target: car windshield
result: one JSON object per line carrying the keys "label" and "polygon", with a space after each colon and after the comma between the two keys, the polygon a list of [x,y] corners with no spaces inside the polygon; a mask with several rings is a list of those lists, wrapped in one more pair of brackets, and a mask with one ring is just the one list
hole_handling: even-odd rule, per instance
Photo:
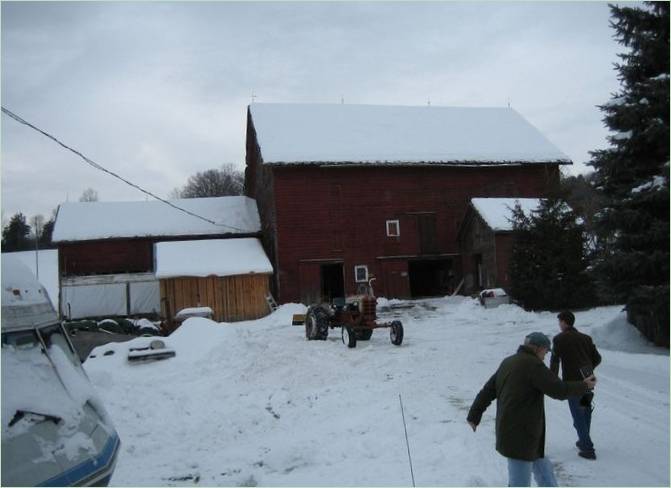
{"label": "car windshield", "polygon": [[[60,324],[54,324],[37,330],[27,330],[2,333],[2,435],[10,437],[24,432],[30,425],[36,415],[46,418],[63,419],[67,423],[78,423],[82,406],[95,395],[91,386],[75,354],[65,336]],[[44,350],[39,334],[46,345]]]}

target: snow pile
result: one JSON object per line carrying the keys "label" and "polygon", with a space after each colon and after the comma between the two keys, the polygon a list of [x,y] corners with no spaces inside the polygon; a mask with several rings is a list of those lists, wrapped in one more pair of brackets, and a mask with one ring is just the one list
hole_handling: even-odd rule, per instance
{"label": "snow pile", "polygon": [[213,276],[229,276],[253,273],[273,273],[273,268],[259,240],[255,238],[240,238],[238,239],[223,239],[161,242],[155,244],[156,277],[160,279],[184,276],[200,277]]}
{"label": "snow pile", "polygon": [[[164,341],[177,353],[173,359],[129,366],[126,356],[129,347],[148,346],[149,337],[99,347],[85,364],[88,375],[101,392],[123,442],[112,486],[196,484],[214,486],[408,486],[411,482],[398,394],[402,397],[416,484],[442,486],[506,485],[506,463],[494,450],[495,405],[491,405],[475,435],[465,423],[466,412],[481,387],[505,356],[513,353],[529,332],[540,331],[551,336],[559,332],[555,312],[529,313],[510,303],[491,310],[480,306],[476,298],[450,297],[401,303],[379,299],[379,321],[402,320],[406,335],[402,347],[391,346],[388,329],[375,330],[370,341],[360,341],[355,349],[347,349],[341,342],[338,329],[331,329],[326,341],[305,341],[304,328],[291,326],[291,315],[307,311],[302,304],[285,305],[261,320],[222,325],[203,318],[191,318]],[[576,439],[567,403],[546,399],[548,424],[546,453],[556,466],[560,484],[578,486],[669,486],[669,351],[659,355],[622,352],[624,337],[609,336],[607,343],[599,332],[621,318],[621,307],[602,307],[576,313],[578,329],[593,334],[604,360],[596,372],[598,380],[592,432],[598,455],[598,467],[578,457],[574,444]]]}
{"label": "snow pile", "polygon": [[536,198],[472,198],[471,202],[473,206],[491,229],[495,231],[511,231],[513,227],[512,221],[514,208],[519,205],[524,213],[528,215],[533,211],[537,210],[540,204],[540,200]]}
{"label": "snow pile", "polygon": [[602,347],[607,349],[632,353],[651,354],[659,354],[664,352],[664,350],[654,346],[650,343],[640,331],[627,322],[626,316],[626,312],[620,310],[620,313],[611,320],[591,329],[591,334],[595,342]]}
{"label": "snow pile", "polygon": [[570,159],[513,109],[476,107],[393,106],[331,104],[279,104],[253,103],[250,109],[264,163],[352,163],[367,164],[421,163],[425,164],[456,163],[571,163]]}
{"label": "snow pile", "polygon": [[501,288],[493,288],[491,289],[485,289],[480,292],[480,298],[491,297],[502,297],[507,296],[507,293]]}
{"label": "snow pile", "polygon": [[179,310],[175,316],[175,320],[182,321],[192,317],[211,318],[213,317],[213,310],[209,307],[192,307]]}
{"label": "snow pile", "polygon": [[216,223],[213,224],[174,208],[160,201],[108,202],[72,202],[60,204],[52,238],[54,242],[120,238],[174,236],[239,234],[255,233],[260,231],[260,223],[256,202],[252,199],[242,196],[231,196],[227,197],[199,198],[174,200],[170,203]]}

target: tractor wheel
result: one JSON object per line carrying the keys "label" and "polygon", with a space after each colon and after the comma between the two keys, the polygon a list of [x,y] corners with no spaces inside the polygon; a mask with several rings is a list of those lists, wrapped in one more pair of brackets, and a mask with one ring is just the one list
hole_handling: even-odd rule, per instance
{"label": "tractor wheel", "polygon": [[310,307],[307,312],[305,320],[305,328],[306,338],[309,340],[326,340],[328,333],[328,315],[323,308],[317,306],[315,307]]}
{"label": "tractor wheel", "polygon": [[390,328],[390,335],[391,343],[394,345],[400,346],[403,340],[403,327],[401,321],[392,321]]}
{"label": "tractor wheel", "polygon": [[350,326],[343,325],[341,328],[341,333],[342,341],[348,348],[352,348],[356,347],[356,341],[357,343],[356,335]]}
{"label": "tractor wheel", "polygon": [[370,340],[371,337],[373,332],[373,329],[358,329],[355,331],[356,339],[359,340],[363,340],[365,341]]}

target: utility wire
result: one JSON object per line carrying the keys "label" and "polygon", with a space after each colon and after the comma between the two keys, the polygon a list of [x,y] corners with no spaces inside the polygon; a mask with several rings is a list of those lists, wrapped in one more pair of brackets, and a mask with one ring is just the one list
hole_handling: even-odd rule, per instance
{"label": "utility wire", "polygon": [[247,233],[251,230],[238,228],[234,226],[219,223],[178,206],[144,189],[138,185],[105,168],[71,147],[62,142],[54,136],[39,128],[2,106],[1,109],[3,113],[18,122],[40,133],[46,137],[52,140],[64,148],[74,153],[94,168],[104,172],[120,180],[128,185],[161,202],[189,215],[219,227],[226,227],[230,229]]}

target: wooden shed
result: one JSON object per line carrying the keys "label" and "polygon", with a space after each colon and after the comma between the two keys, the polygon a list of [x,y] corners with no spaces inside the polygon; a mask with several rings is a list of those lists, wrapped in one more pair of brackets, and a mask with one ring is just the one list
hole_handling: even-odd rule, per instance
{"label": "wooden shed", "polygon": [[508,269],[513,246],[512,223],[511,219],[515,206],[519,205],[525,214],[539,207],[540,200],[535,198],[472,198],[468,207],[459,232],[460,247],[462,251],[462,266],[464,282],[463,288],[465,293],[472,293],[487,288],[501,288],[508,290],[510,285],[510,281]]}
{"label": "wooden shed", "polygon": [[155,244],[156,275],[159,280],[161,309],[162,316],[173,318],[179,310],[197,307],[210,307],[214,313],[213,319],[218,322],[228,322],[257,319],[268,314],[270,309],[266,298],[270,292],[269,284],[273,269],[258,239],[254,238],[241,238],[239,239],[223,239],[163,242]]}
{"label": "wooden shed", "polygon": [[159,281],[154,273],[154,243],[161,242],[212,239],[256,238],[260,232],[260,223],[255,200],[240,196],[200,198],[174,200],[174,204],[187,212],[169,206],[159,201],[111,202],[69,202],[59,206],[52,240],[58,244],[59,264],[59,294],[58,298],[60,315],[71,319],[118,316],[159,316],[161,307]]}

